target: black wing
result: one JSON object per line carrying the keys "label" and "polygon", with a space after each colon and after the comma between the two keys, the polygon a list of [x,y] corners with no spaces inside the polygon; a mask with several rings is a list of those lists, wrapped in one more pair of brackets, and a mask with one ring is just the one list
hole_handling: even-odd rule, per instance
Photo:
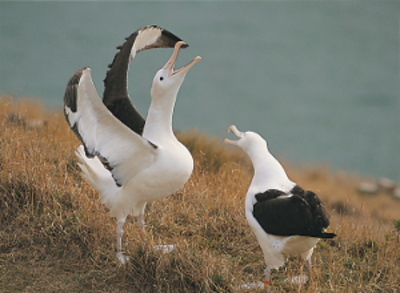
{"label": "black wing", "polygon": [[258,202],[263,202],[272,199],[276,198],[282,195],[286,195],[286,193],[280,190],[274,189],[271,189],[267,190],[265,192],[256,194],[255,197]]}
{"label": "black wing", "polygon": [[[170,32],[155,25],[151,25],[142,28],[136,31],[126,39],[125,43],[121,46],[117,47],[120,51],[116,54],[108,72],[104,81],[105,88],[103,96],[103,102],[113,115],[130,128],[141,136],[146,121],[133,105],[129,97],[127,85],[128,72],[129,64],[131,60],[131,50],[136,43],[136,53],[146,50],[156,48],[173,48],[178,41],[182,40]],[[154,34],[159,34],[158,38],[154,40]],[[187,43],[180,48],[188,47]]]}
{"label": "black wing", "polygon": [[[329,216],[320,199],[315,193],[309,190],[305,191],[299,186],[296,184],[290,192],[291,194],[300,196],[306,200],[311,210],[312,216],[313,225],[315,233],[319,233],[320,231],[324,231],[329,225]],[[323,233],[320,238],[331,238],[337,235],[331,233]]]}
{"label": "black wing", "polygon": [[321,201],[315,193],[311,191],[305,191],[304,196],[305,200],[309,203],[313,217],[313,221],[315,229],[320,231],[325,229],[329,226],[329,222],[328,215]]}
{"label": "black wing", "polygon": [[288,195],[283,192],[278,190],[268,190],[264,193],[260,193],[255,195],[257,202],[254,206],[253,214],[256,219],[266,233],[282,236],[290,236],[297,235],[324,238],[332,238],[337,235],[330,233],[324,233],[324,229],[328,227],[329,223],[327,214],[321,203],[320,199],[313,192],[309,191],[304,192],[302,188],[296,185],[289,194],[293,195],[290,197],[281,197],[281,195]]}
{"label": "black wing", "polygon": [[254,206],[253,215],[264,230],[269,234],[284,236],[301,235],[309,235],[311,232],[311,219],[312,215],[307,202],[299,196],[291,196],[293,197],[274,198],[261,202],[257,202]]}

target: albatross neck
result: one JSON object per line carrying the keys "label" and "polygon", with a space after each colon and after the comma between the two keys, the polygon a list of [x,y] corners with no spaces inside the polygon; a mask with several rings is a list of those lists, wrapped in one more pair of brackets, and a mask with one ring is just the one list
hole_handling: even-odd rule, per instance
{"label": "albatross neck", "polygon": [[152,99],[145,125],[143,135],[145,138],[157,144],[162,143],[166,140],[170,140],[171,138],[175,138],[172,127],[172,119],[176,97],[176,93],[173,97],[157,99]]}
{"label": "albatross neck", "polygon": [[277,188],[281,186],[286,185],[290,181],[285,171],[282,166],[276,158],[265,148],[254,151],[248,153],[254,167],[254,173],[253,182],[258,186],[264,186],[267,188]]}

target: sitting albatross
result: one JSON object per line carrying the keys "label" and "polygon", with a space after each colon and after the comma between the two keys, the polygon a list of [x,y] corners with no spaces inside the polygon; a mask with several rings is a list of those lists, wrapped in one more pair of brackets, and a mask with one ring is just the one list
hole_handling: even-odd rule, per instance
{"label": "sitting albatross", "polygon": [[[238,146],[244,150],[251,159],[254,169],[254,175],[246,195],[245,210],[247,221],[255,234],[263,252],[266,265],[264,285],[268,285],[270,280],[270,269],[277,269],[284,264],[284,254],[289,255],[300,254],[306,262],[309,276],[311,267],[311,257],[315,246],[320,238],[332,238],[337,236],[333,233],[326,233],[325,231],[329,224],[328,216],[318,196],[311,191],[305,191],[295,183],[291,181],[280,163],[268,150],[266,141],[258,134],[250,131],[241,132],[233,125],[228,128],[238,137],[236,141],[225,139],[226,143]],[[301,281],[305,281],[308,277],[303,277]],[[300,278],[294,278],[294,282]]]}
{"label": "sitting albatross", "polygon": [[[130,258],[123,255],[121,249],[122,227],[128,215],[138,216],[138,225],[144,233],[144,213],[146,202],[162,199],[170,195],[183,186],[189,178],[193,169],[193,160],[191,154],[176,138],[172,129],[172,116],[177,94],[185,76],[191,67],[202,58],[198,56],[180,70],[174,70],[174,65],[181,47],[186,45],[183,41],[177,41],[173,53],[166,65],[155,74],[151,89],[151,103],[146,121],[144,125],[142,135],[138,134],[113,115],[98,96],[92,81],[89,68],[83,68],[77,71],[68,82],[64,98],[64,111],[66,119],[71,128],[83,143],[76,152],[83,175],[100,195],[103,202],[110,210],[110,216],[116,218],[118,222],[117,231],[117,257],[123,264]],[[156,35],[150,41],[145,38],[132,47],[131,54],[136,54],[142,48],[150,47],[161,37]]]}

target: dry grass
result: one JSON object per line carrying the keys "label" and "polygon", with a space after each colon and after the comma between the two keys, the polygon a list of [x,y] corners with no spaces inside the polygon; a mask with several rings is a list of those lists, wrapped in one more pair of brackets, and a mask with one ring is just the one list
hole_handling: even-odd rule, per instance
{"label": "dry grass", "polygon": [[[236,292],[240,284],[262,280],[264,265],[262,253],[244,218],[244,197],[252,175],[252,170],[248,160],[238,151],[227,147],[218,140],[194,131],[185,131],[178,136],[191,150],[195,159],[195,170],[189,182],[177,193],[162,201],[150,203],[147,208],[146,223],[149,239],[147,243],[142,243],[133,219],[129,217],[125,227],[124,248],[132,260],[124,267],[115,259],[115,220],[110,218],[107,211],[90,185],[81,179],[74,154],[79,142],[68,128],[61,111],[51,113],[36,103],[25,101],[17,102],[5,96],[0,101],[0,292],[221,292]],[[327,204],[327,209],[332,214],[330,230],[339,234],[333,241],[320,241],[313,256],[313,277],[309,284],[300,287],[283,282],[286,277],[298,274],[303,267],[298,258],[292,258],[286,267],[274,272],[269,292],[400,292],[400,245],[398,232],[391,220],[400,218],[400,202],[383,194],[373,197],[360,196],[355,190],[359,180],[356,175],[334,173],[326,167],[315,166],[301,167],[286,166],[290,177],[306,188],[315,190]],[[179,245],[171,254],[163,254],[150,248],[154,244],[175,244]]]}

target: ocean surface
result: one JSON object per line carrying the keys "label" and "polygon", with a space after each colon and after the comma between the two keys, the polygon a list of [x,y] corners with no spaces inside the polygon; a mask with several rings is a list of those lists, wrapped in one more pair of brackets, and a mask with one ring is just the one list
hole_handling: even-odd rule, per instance
{"label": "ocean surface", "polygon": [[[103,92],[103,81],[107,68],[125,38],[139,28],[149,24],[157,24],[177,35],[191,46],[180,52],[177,67],[181,67],[199,54],[203,59],[190,70],[178,96],[174,117],[174,128],[180,130],[196,128],[224,140],[229,125],[234,124],[241,130],[252,130],[258,132],[267,139],[270,151],[279,158],[297,165],[310,165],[327,164],[334,170],[358,173],[363,176],[384,177],[400,182],[400,76],[399,33],[400,1],[369,1],[226,1],[66,2],[0,2],[0,94],[10,94],[19,98],[30,97],[43,101],[48,107],[61,109],[64,91],[69,78],[76,70],[84,66],[91,67],[93,80],[100,96]],[[171,54],[172,49],[158,49],[139,53],[130,65],[129,92],[135,105],[145,117],[150,101],[150,85],[155,72],[165,64]]]}

